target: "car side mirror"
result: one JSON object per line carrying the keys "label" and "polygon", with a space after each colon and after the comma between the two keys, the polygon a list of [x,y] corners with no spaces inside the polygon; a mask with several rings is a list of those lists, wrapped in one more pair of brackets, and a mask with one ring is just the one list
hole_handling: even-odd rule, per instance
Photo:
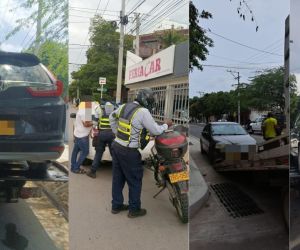
{"label": "car side mirror", "polygon": [[71,113],[70,116],[70,118],[76,118],[76,113]]}

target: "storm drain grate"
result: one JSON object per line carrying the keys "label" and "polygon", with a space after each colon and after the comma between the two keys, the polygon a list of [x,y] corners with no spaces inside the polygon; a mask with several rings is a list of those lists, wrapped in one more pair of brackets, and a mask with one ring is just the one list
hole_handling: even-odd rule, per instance
{"label": "storm drain grate", "polygon": [[236,218],[244,217],[264,213],[264,211],[258,207],[254,200],[242,191],[235,185],[231,183],[219,183],[221,184],[217,184],[211,185],[212,190],[214,191],[221,203],[225,208],[231,217]]}

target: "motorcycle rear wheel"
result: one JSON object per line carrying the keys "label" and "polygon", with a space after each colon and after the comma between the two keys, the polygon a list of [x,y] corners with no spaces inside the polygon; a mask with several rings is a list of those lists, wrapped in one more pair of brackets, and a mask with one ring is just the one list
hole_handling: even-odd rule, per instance
{"label": "motorcycle rear wheel", "polygon": [[175,207],[178,215],[182,223],[188,223],[189,216],[188,215],[189,208],[188,199],[188,194],[186,193],[181,193],[178,185],[172,185],[174,192],[175,196],[173,199],[173,204]]}

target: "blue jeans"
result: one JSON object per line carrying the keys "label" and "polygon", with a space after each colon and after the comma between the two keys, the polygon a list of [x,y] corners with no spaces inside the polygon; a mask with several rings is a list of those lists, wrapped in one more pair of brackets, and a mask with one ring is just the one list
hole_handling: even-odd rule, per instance
{"label": "blue jeans", "polygon": [[[89,152],[89,138],[87,135],[86,137],[80,138],[75,137],[73,151],[72,150],[71,161],[71,171],[77,171],[81,168],[80,167],[87,156]],[[79,158],[78,156],[79,153]]]}
{"label": "blue jeans", "polygon": [[141,194],[143,174],[143,168],[142,163],[141,156],[140,152],[136,149],[132,149],[121,146],[116,142],[112,142],[112,163],[113,167],[112,194],[112,209],[117,209],[123,205],[124,200],[123,193],[123,189],[126,181],[129,188],[129,211],[135,211],[141,209]]}
{"label": "blue jeans", "polygon": [[96,152],[92,165],[91,169],[94,173],[100,166],[101,160],[106,147],[106,144],[109,148],[111,154],[111,145],[115,137],[113,132],[110,130],[102,130],[104,131],[100,131],[98,137],[98,144],[96,148],[95,146]]}

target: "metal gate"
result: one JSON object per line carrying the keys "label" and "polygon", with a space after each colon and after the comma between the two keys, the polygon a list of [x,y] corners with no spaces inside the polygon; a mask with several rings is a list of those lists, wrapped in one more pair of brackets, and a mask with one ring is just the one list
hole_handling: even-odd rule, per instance
{"label": "metal gate", "polygon": [[[188,124],[189,120],[189,92],[188,83],[183,83],[179,84],[164,86],[160,86],[151,88],[156,96],[156,102],[153,109],[151,113],[156,121],[161,122],[167,118],[172,119],[174,124]],[[134,101],[136,94],[138,90],[132,90],[128,92],[128,101]]]}

